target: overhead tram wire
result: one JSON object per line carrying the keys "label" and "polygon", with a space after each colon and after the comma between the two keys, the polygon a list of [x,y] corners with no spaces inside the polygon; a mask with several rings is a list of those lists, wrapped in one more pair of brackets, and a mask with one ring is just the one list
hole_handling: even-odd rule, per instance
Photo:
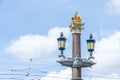
{"label": "overhead tram wire", "polygon": [[[26,74],[0,74],[0,75],[25,75],[26,76]],[[46,72],[46,71],[39,71],[40,73],[48,74],[49,72]],[[102,77],[102,76],[93,76],[93,77],[106,78],[106,77]],[[97,73],[103,74],[104,73],[96,72]],[[65,75],[64,73],[63,75]],[[66,75],[68,75],[67,73]],[[60,74],[60,75],[62,75]],[[22,71],[23,72],[23,71]],[[53,74],[53,73],[52,73]],[[70,75],[70,74],[69,74]],[[107,78],[108,78],[108,77]],[[114,79],[114,78],[113,78]],[[115,78],[116,79],[116,78]],[[119,78],[118,79],[119,79]]]}
{"label": "overhead tram wire", "polygon": [[[107,77],[99,76],[88,75],[84,74],[84,76],[89,77],[93,77],[106,78],[110,78],[112,77]],[[0,75],[27,75],[25,74],[1,74],[0,72]],[[40,73],[49,74],[49,73],[50,72],[45,72],[41,71]],[[62,76],[63,75],[72,75],[70,74],[58,74]],[[31,74],[31,76],[39,76],[41,75],[37,75]],[[50,73],[51,74],[57,75],[57,73]],[[120,78],[113,78],[113,76],[112,79],[120,79]]]}
{"label": "overhead tram wire", "polygon": [[[97,76],[88,75],[85,77],[92,77],[103,78],[112,79],[116,79],[120,80],[120,78],[110,77]],[[52,76],[44,76],[46,75],[42,76],[44,75],[34,75],[30,74],[28,75],[34,76],[38,76],[45,77],[43,76],[47,77],[56,78],[64,78],[69,79],[71,78],[62,77]],[[30,63],[28,69],[25,70],[28,70],[28,74],[30,69],[31,70],[32,70],[32,66],[31,68],[32,63],[31,65],[32,59],[30,59]],[[26,76],[26,74],[0,74],[1,75],[22,75]],[[43,73],[48,74],[50,72],[42,71],[40,72]],[[103,74],[102,72],[101,74]],[[64,73],[63,75],[65,75]],[[68,75],[67,73],[66,75]],[[47,65],[47,67],[48,67],[48,66]],[[52,65],[52,67],[53,67],[53,66]],[[34,70],[35,70],[35,69],[34,68]],[[13,69],[13,71],[14,71],[14,70]],[[97,73],[98,73],[98,72],[97,71]],[[53,74],[53,73],[52,72],[52,74]]]}
{"label": "overhead tram wire", "polygon": [[[9,71],[18,72],[22,72],[20,71],[24,72],[22,71],[28,71],[30,69],[28,68],[21,68],[17,69],[5,68],[0,68],[0,71]],[[49,65],[51,66],[47,66],[39,68],[31,68],[31,70],[38,71],[42,69],[51,68],[53,68],[54,65]]]}
{"label": "overhead tram wire", "polygon": [[49,65],[51,66],[46,65],[45,67],[39,68],[36,69],[35,67],[35,69],[31,68],[32,57],[30,60],[29,68],[20,69],[16,69],[6,68],[1,68],[0,71],[7,71],[18,72],[22,72],[20,71],[24,72],[25,70],[25,72],[30,70],[33,71],[39,71],[41,69],[54,68],[52,67],[56,65]]}
{"label": "overhead tram wire", "polygon": [[[116,80],[120,80],[120,78],[110,77],[97,76],[88,75],[84,75],[84,77],[93,78],[100,78],[114,80],[112,79]],[[51,76],[39,75],[30,74],[30,76],[33,76],[44,77],[57,78],[65,79],[69,79],[71,78],[65,77],[61,77],[55,76]],[[19,75],[26,76],[26,74],[0,74],[1,75]],[[64,75],[69,75],[67,74],[61,74],[61,76]],[[50,73],[53,74],[55,73]],[[56,74],[57,76],[57,73]]]}

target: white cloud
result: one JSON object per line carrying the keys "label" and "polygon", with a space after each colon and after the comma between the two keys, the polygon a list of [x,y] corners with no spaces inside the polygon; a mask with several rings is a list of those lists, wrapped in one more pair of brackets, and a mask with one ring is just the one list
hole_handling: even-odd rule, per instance
{"label": "white cloud", "polygon": [[97,63],[93,69],[98,70],[96,71],[104,72],[102,71],[106,72],[115,73],[116,72],[120,72],[120,70],[118,70],[120,66],[119,60],[120,56],[120,32],[118,32],[114,33],[115,34],[108,36],[110,37],[104,37],[100,40],[96,42],[95,53],[95,55],[96,59],[95,59]]}
{"label": "white cloud", "polygon": [[70,80],[71,78],[71,70],[72,69],[68,68],[64,70],[62,70],[59,72],[57,72],[53,71],[46,75],[45,77],[41,78],[41,80]]}
{"label": "white cloud", "polygon": [[[39,80],[69,80],[73,77],[72,76],[71,68],[66,68],[68,69],[62,70],[60,72],[52,71],[50,72]],[[85,74],[89,76],[86,77],[84,77],[81,79],[88,80],[119,80],[120,79],[120,75],[115,73],[113,73],[109,75],[103,75],[105,74],[100,75],[96,75],[90,74],[92,75]],[[104,71],[103,70],[103,72],[104,72]]]}
{"label": "white cloud", "polygon": [[29,77],[24,80],[39,80],[35,77]]}
{"label": "white cloud", "polygon": [[95,77],[90,78],[86,78],[83,80],[119,80],[120,78],[120,76],[118,74],[114,73],[110,75],[97,76],[92,75]]}
{"label": "white cloud", "polygon": [[120,0],[109,0],[107,3],[107,8],[109,12],[117,14],[120,14]]}
{"label": "white cloud", "polygon": [[18,39],[14,40],[12,40],[11,44],[4,50],[8,53],[9,53],[18,58],[23,58],[27,59],[32,58],[36,58],[42,56],[48,56],[54,52],[56,50],[57,46],[57,37],[59,37],[61,31],[63,31],[66,37],[67,35],[68,37],[69,32],[68,28],[61,28],[57,27],[49,30],[47,35],[41,35],[37,34],[33,35],[34,34],[28,34],[20,36]]}

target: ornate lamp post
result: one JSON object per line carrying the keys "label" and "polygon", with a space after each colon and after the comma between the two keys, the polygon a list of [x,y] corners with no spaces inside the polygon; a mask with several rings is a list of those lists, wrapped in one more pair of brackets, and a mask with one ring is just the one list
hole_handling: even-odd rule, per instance
{"label": "ornate lamp post", "polygon": [[71,67],[72,69],[72,79],[70,80],[82,80],[81,75],[81,69],[84,68],[93,66],[93,65],[96,63],[91,60],[92,58],[93,60],[92,52],[94,51],[94,47],[95,41],[92,36],[92,34],[90,34],[90,39],[87,40],[88,48],[89,53],[90,51],[90,57],[88,58],[81,58],[81,45],[80,40],[81,30],[84,29],[83,23],[81,23],[81,19],[79,15],[77,14],[79,13],[75,13],[75,14],[72,18],[72,23],[70,25],[70,30],[72,33],[72,38],[73,36],[72,40],[73,38],[72,45],[72,58],[66,58],[63,53],[64,48],[65,50],[65,45],[66,39],[67,38],[63,37],[63,33],[61,33],[60,37],[56,40],[58,40],[58,45],[60,52],[61,50],[61,55],[58,56],[63,58],[61,58],[61,59],[57,61],[59,63],[65,66]]}

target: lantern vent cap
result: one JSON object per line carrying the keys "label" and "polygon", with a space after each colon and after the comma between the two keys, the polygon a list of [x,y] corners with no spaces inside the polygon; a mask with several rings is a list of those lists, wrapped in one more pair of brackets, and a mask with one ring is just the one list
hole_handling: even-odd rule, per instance
{"label": "lantern vent cap", "polygon": [[90,37],[91,38],[93,38],[93,34],[91,32]]}

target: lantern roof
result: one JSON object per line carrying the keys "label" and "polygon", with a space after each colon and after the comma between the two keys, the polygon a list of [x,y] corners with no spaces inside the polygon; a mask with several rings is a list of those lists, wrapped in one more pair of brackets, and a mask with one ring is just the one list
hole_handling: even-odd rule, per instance
{"label": "lantern roof", "polygon": [[61,32],[60,34],[60,38],[59,36],[58,40],[65,40],[66,42],[66,38],[63,36],[63,32]]}

